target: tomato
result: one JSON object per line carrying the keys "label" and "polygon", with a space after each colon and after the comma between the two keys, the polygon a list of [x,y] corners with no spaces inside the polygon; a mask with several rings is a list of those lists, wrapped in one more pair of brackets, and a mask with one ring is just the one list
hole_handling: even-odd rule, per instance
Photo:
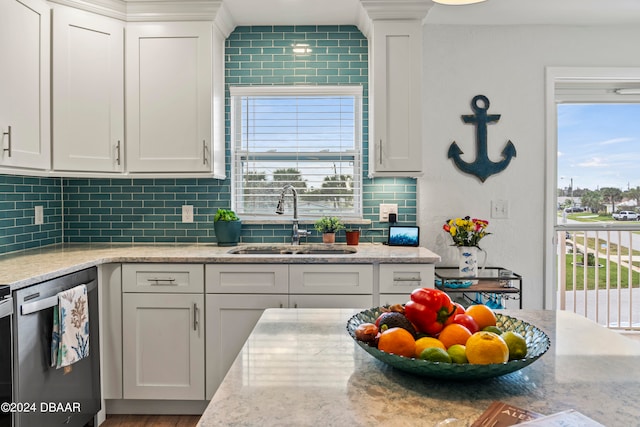
{"label": "tomato", "polygon": [[476,321],[470,316],[466,314],[457,314],[453,316],[453,323],[459,324],[466,327],[472,334],[479,331],[480,329]]}

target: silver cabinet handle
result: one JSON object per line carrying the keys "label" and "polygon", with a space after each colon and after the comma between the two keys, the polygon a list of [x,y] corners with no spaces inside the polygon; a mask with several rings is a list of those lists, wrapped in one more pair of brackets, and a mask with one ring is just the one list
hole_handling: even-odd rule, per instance
{"label": "silver cabinet handle", "polygon": [[146,280],[153,286],[154,285],[174,285],[176,280],[175,278],[150,278]]}
{"label": "silver cabinet handle", "polygon": [[194,303],[193,306],[194,317],[193,318],[193,330],[196,331],[197,331],[199,322],[199,309],[196,303]]}
{"label": "silver cabinet handle", "polygon": [[118,140],[116,146],[116,162],[119,167],[121,164],[121,142],[122,141]]}
{"label": "silver cabinet handle", "polygon": [[383,151],[383,146],[382,139],[380,139],[379,144],[379,164],[382,165],[383,163],[382,159]]}
{"label": "silver cabinet handle", "polygon": [[3,151],[8,152],[8,157],[11,157],[12,155],[12,127],[10,126],[8,126],[8,128],[7,132],[3,132],[3,135],[7,135],[8,137],[8,147],[3,149]]}
{"label": "silver cabinet handle", "polygon": [[208,162],[207,153],[207,149],[206,140],[203,140],[203,165],[206,165]]}

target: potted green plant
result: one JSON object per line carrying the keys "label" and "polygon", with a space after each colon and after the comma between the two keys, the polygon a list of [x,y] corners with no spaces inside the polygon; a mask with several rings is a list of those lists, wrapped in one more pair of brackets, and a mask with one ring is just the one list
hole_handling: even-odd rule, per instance
{"label": "potted green plant", "polygon": [[218,245],[219,246],[233,246],[237,245],[241,234],[241,221],[233,210],[223,209],[218,209],[214,216],[214,229]]}
{"label": "potted green plant", "polygon": [[319,232],[323,233],[323,243],[335,243],[335,233],[340,230],[344,228],[344,226],[338,217],[322,217],[315,222],[314,227]]}
{"label": "potted green plant", "polygon": [[359,245],[360,229],[353,229],[349,228],[345,230],[346,237],[346,241],[347,245]]}

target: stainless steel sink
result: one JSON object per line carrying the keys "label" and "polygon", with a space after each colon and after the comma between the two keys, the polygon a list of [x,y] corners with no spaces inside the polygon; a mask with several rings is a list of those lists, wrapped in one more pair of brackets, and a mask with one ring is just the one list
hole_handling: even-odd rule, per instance
{"label": "stainless steel sink", "polygon": [[298,246],[294,245],[284,245],[282,246],[242,246],[236,247],[228,251],[229,254],[248,255],[322,255],[342,255],[353,254],[357,252],[357,248],[351,247],[328,246],[322,245],[302,245]]}

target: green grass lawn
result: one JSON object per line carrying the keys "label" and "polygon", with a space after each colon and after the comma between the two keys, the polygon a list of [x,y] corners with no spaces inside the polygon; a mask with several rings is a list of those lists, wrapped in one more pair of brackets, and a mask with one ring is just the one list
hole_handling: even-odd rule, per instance
{"label": "green grass lawn", "polygon": [[[573,290],[574,286],[572,274],[573,270],[573,264],[574,260],[572,254],[567,254],[565,258],[566,262],[566,290]],[[605,289],[606,285],[606,278],[607,270],[605,261],[601,259],[600,262],[601,266],[598,269],[598,289]],[[609,262],[610,276],[610,288],[617,288],[618,272],[618,264],[613,262]],[[587,290],[595,290],[596,278],[595,276],[596,268],[592,266],[587,268]],[[584,290],[584,267],[579,265],[576,268],[576,279],[575,288],[578,290]],[[625,289],[629,287],[628,276],[628,268],[621,265],[620,270],[621,288]],[[632,287],[640,287],[640,272],[632,272]],[[576,262],[579,263],[582,261],[582,256],[576,256]]]}

